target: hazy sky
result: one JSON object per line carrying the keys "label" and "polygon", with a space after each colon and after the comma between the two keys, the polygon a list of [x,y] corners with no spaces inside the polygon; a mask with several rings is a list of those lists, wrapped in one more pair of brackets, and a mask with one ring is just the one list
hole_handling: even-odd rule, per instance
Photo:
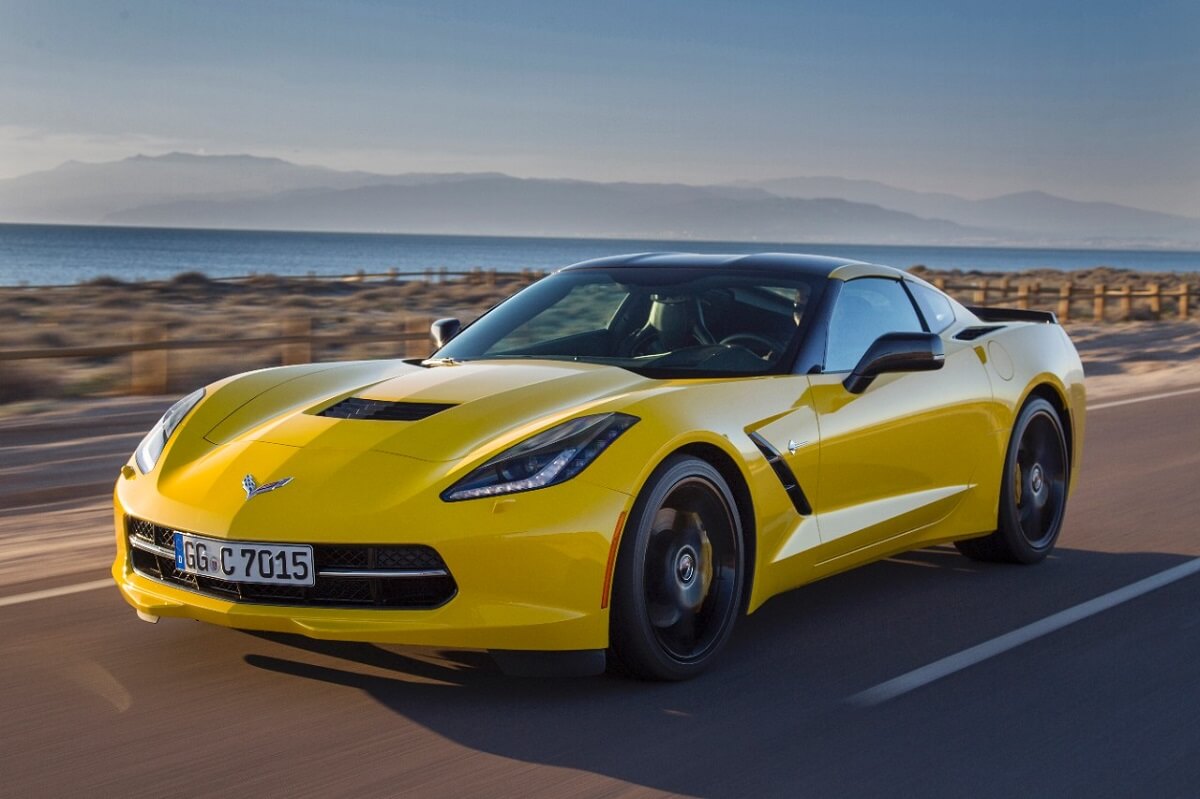
{"label": "hazy sky", "polygon": [[525,176],[696,182],[798,175],[840,175],[977,197],[1031,188],[1200,216],[1200,2],[1054,2],[1047,0],[836,2],[602,2],[321,2],[15,2],[0,0],[0,178],[56,165],[65,160],[106,160],[143,152],[248,152],[337,167],[389,171],[497,170]]}

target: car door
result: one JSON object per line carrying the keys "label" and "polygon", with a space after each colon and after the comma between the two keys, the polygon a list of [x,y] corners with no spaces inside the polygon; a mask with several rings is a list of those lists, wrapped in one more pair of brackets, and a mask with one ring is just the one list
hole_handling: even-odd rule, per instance
{"label": "car door", "polygon": [[[990,399],[990,385],[980,360],[968,346],[943,338],[947,355],[941,370],[880,375],[860,395],[847,391],[842,382],[877,337],[890,332],[916,332],[929,329],[900,279],[865,277],[845,282],[837,296],[828,327],[824,365],[820,374],[811,376],[812,398],[820,436],[819,474],[815,508],[822,543],[834,557],[896,538],[939,521],[952,511],[969,489],[979,457],[992,426],[985,399]],[[933,321],[934,325],[945,330],[953,318]]]}

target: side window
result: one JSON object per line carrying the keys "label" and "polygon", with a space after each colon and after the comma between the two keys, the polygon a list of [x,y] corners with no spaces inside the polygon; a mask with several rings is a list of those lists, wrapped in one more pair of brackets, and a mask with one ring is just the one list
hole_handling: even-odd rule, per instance
{"label": "side window", "polygon": [[921,284],[909,281],[907,284],[911,291],[931,332],[936,334],[942,332],[952,324],[955,318],[952,306],[948,299],[939,292]]}
{"label": "side window", "polygon": [[877,337],[890,332],[921,332],[922,325],[910,299],[898,281],[884,278],[862,278],[848,282],[843,286],[832,314],[826,345],[825,372],[851,371]]}

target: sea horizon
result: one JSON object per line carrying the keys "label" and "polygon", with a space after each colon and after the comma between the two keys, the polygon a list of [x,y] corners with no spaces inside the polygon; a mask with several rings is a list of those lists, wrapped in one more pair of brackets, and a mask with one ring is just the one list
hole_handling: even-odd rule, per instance
{"label": "sea horizon", "polygon": [[1013,272],[1037,269],[1077,270],[1104,267],[1151,272],[1200,272],[1200,251],[1180,249],[882,244],[748,240],[652,239],[621,237],[560,237],[263,230],[54,224],[50,223],[0,223],[0,286],[45,286],[78,284],[106,276],[125,281],[168,279],[183,272],[200,272],[214,278],[259,274],[287,276],[351,274],[358,272],[420,272],[426,269],[468,270],[475,268],[515,271],[522,269],[549,270],[590,258],[629,252],[676,251],[707,253],[801,252],[870,261],[906,269],[918,265],[937,270]]}

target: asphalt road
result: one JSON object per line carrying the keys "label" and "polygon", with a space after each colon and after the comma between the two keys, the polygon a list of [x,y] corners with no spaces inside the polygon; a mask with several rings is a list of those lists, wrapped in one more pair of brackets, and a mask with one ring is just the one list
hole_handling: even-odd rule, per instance
{"label": "asphalt road", "polygon": [[179,620],[142,624],[111,588],[3,605],[4,599],[104,578],[112,546],[106,492],[119,465],[165,402],[94,405],[25,422],[0,421],[0,795],[444,796],[685,794],[703,796],[1199,796],[1200,781],[1200,576],[1187,576],[881,703],[867,706],[851,701],[863,691],[1200,556],[1200,392],[1096,409],[1090,414],[1083,472],[1056,555],[1037,567],[973,564],[946,547],[910,553],[779,596],[741,624],[717,668],[694,682],[661,686],[619,679],[529,680],[505,678],[479,653],[423,651],[247,634]]}

